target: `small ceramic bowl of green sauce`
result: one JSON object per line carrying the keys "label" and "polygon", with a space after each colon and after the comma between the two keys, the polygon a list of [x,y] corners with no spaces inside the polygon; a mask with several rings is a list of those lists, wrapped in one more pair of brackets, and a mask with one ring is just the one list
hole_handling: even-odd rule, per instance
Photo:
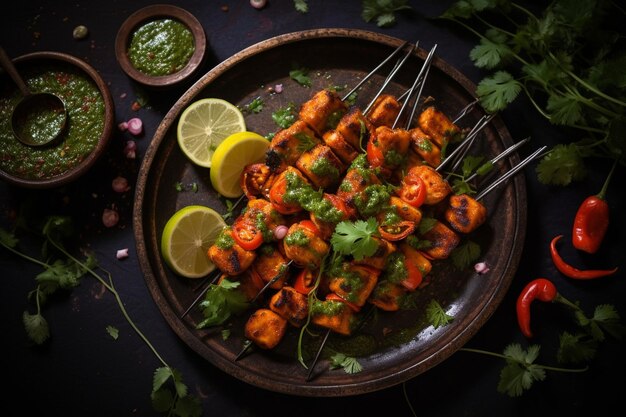
{"label": "small ceramic bowl of green sauce", "polygon": [[13,63],[31,92],[36,93],[52,93],[62,99],[67,112],[66,127],[57,140],[49,145],[34,147],[22,143],[15,137],[11,124],[11,113],[22,97],[20,90],[7,74],[0,74],[0,179],[17,186],[28,188],[52,188],[61,186],[76,180],[91,168],[105,151],[111,138],[115,122],[115,106],[107,85],[96,70],[84,61],[71,55],[57,52],[35,52],[13,59]]}
{"label": "small ceramic bowl of green sauce", "polygon": [[118,31],[115,43],[115,50],[117,59],[124,72],[132,79],[148,87],[169,87],[182,82],[197,72],[204,58],[206,47],[206,37],[203,27],[197,19],[187,11],[176,6],[160,4],[145,7],[133,13],[127,18]]}

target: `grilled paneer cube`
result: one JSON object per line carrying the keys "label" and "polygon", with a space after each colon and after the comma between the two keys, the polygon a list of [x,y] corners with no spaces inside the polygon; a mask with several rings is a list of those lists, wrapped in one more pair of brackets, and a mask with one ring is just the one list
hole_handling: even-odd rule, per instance
{"label": "grilled paneer cube", "polygon": [[421,157],[424,162],[431,166],[436,168],[441,162],[441,150],[425,132],[418,128],[414,128],[409,131],[411,143],[411,149]]}
{"label": "grilled paneer cube", "polygon": [[362,149],[371,137],[375,135],[375,127],[363,114],[359,108],[353,106],[348,111],[339,121],[336,128],[335,128],[354,149]]}
{"label": "grilled paneer cube", "polygon": [[350,164],[358,155],[358,151],[349,143],[346,140],[336,129],[332,129],[327,131],[326,131],[322,137],[323,142],[332,149],[335,154],[346,164]]}
{"label": "grilled paneer cube", "polygon": [[247,270],[256,258],[256,251],[245,250],[234,241],[231,228],[225,228],[220,234],[214,244],[208,249],[208,255],[212,262],[224,273],[231,276],[240,274]]}
{"label": "grilled paneer cube", "polygon": [[433,168],[427,165],[418,165],[410,168],[407,174],[407,177],[414,175],[421,178],[426,188],[426,196],[424,202],[427,205],[434,205],[444,200],[450,193],[452,189],[448,182]]}
{"label": "grilled paneer cube", "polygon": [[253,342],[259,347],[263,349],[272,349],[277,346],[282,339],[286,331],[288,321],[278,314],[269,309],[262,308],[255,311],[250,317],[246,323],[245,328],[245,337]]}
{"label": "grilled paneer cube", "polygon": [[337,333],[345,335],[350,335],[352,330],[353,325],[354,311],[344,302],[332,300],[314,300],[311,306],[311,321],[315,324],[323,327],[328,328]]}
{"label": "grilled paneer cube", "polygon": [[367,301],[384,311],[395,311],[399,310],[402,297],[406,296],[407,290],[403,285],[386,280],[379,282],[372,293],[371,297]]}
{"label": "grilled paneer cube", "polygon": [[436,221],[433,227],[422,235],[423,240],[430,242],[430,246],[422,251],[434,259],[444,259],[448,258],[450,254],[456,247],[460,241],[460,237],[452,230],[439,221]]}
{"label": "grilled paneer cube", "polygon": [[336,185],[339,181],[341,176],[345,170],[345,166],[341,160],[335,155],[329,146],[323,144],[319,144],[301,154],[296,162],[296,166],[310,181],[315,187],[324,189]]}
{"label": "grilled paneer cube", "polygon": [[387,94],[381,94],[375,101],[371,109],[368,113],[368,118],[375,127],[385,126],[392,127],[400,111],[402,106],[394,96]]}
{"label": "grilled paneer cube", "polygon": [[304,268],[313,269],[319,268],[325,255],[329,252],[330,248],[329,244],[321,238],[319,230],[316,227],[310,220],[305,220],[291,225],[283,241],[284,248],[286,256],[293,261],[299,266]]}
{"label": "grilled paneer cube", "polygon": [[299,112],[299,119],[310,126],[317,134],[320,138],[327,130],[334,128],[347,109],[347,105],[343,102],[336,92],[324,89],[319,91],[309,100],[302,105]]}
{"label": "grilled paneer cube", "polygon": [[251,268],[255,271],[264,283],[269,283],[270,281],[274,281],[269,287],[273,289],[278,289],[283,286],[287,278],[288,261],[276,247],[272,245],[263,245],[257,251],[258,255]]}
{"label": "grilled paneer cube", "polygon": [[449,200],[449,205],[444,214],[445,218],[450,226],[455,230],[462,233],[469,233],[473,231],[484,223],[487,217],[487,210],[483,204],[471,197],[465,194],[452,195]]}
{"label": "grilled paneer cube", "polygon": [[307,150],[312,148],[321,142],[314,131],[302,120],[298,120],[289,127],[278,131],[271,140],[270,147],[266,154],[266,163],[273,172],[282,172],[288,166],[293,166],[302,153]]}
{"label": "grilled paneer cube", "polygon": [[298,292],[292,287],[284,286],[272,296],[269,305],[270,309],[284,318],[292,325],[296,327],[300,327],[306,322],[308,315],[308,301],[307,296]]}
{"label": "grilled paneer cube", "polygon": [[341,268],[335,268],[331,270],[327,276],[329,290],[345,300],[359,307],[364,305],[377,283],[380,272],[380,270],[369,266],[352,262],[344,262]]}
{"label": "grilled paneer cube", "polygon": [[303,210],[300,204],[296,201],[292,201],[289,197],[288,193],[289,189],[300,188],[302,184],[309,185],[308,181],[304,176],[296,167],[288,166],[284,171],[280,173],[272,185],[269,192],[269,200],[273,207],[281,214],[292,214]]}
{"label": "grilled paneer cube", "polygon": [[461,129],[457,126],[442,112],[437,109],[433,106],[430,106],[421,113],[418,118],[418,124],[422,131],[429,135],[440,148],[450,142],[454,142],[459,140],[462,134]]}

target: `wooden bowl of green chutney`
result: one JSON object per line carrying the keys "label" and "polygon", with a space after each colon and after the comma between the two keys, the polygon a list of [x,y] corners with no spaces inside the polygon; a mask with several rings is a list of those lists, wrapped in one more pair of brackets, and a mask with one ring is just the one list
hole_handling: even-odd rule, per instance
{"label": "wooden bowl of green chutney", "polygon": [[206,47],[206,36],[203,28],[199,21],[189,12],[176,6],[160,4],[145,7],[136,11],[127,18],[118,31],[115,43],[115,51],[118,62],[125,73],[131,78],[144,86],[157,88],[170,87],[182,82],[196,73],[204,58]]}
{"label": "wooden bowl of green chutney", "polygon": [[90,169],[105,151],[112,135],[115,121],[115,109],[112,97],[107,85],[96,70],[84,61],[69,54],[43,51],[31,53],[13,59],[14,65],[32,93],[46,92],[55,94],[64,102],[67,112],[67,124],[60,137],[49,145],[36,147],[25,145],[16,138],[11,127],[11,113],[23,96],[17,86],[6,73],[0,73],[0,179],[17,186],[28,188],[53,188],[67,184],[77,179]]}

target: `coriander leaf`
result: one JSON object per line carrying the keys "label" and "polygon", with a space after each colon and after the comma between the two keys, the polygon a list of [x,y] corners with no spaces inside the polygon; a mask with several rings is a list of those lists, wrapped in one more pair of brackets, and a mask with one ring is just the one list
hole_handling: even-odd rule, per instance
{"label": "coriander leaf", "polygon": [[153,377],[153,386],[152,391],[153,393],[157,391],[166,383],[169,378],[173,376],[171,368],[167,367],[160,367],[155,370]]}
{"label": "coriander leaf", "polygon": [[476,67],[491,69],[495,68],[503,62],[509,59],[512,53],[508,46],[506,44],[507,36],[494,29],[487,30],[486,37],[480,39],[480,44],[474,47],[470,52],[470,56]]}
{"label": "coriander leaf", "polygon": [[425,234],[435,226],[437,222],[437,219],[430,217],[423,217],[418,226],[418,230],[419,234]]}
{"label": "coriander leaf", "polygon": [[308,5],[306,0],[294,0],[294,4],[295,10],[301,13],[307,13],[308,11]]}
{"label": "coriander leaf", "polygon": [[561,82],[565,80],[567,76],[558,64],[558,63],[553,60],[545,59],[536,64],[532,63],[527,63],[522,67],[522,71],[528,79],[541,85],[545,88],[552,84]]}
{"label": "coriander leaf", "polygon": [[73,232],[73,227],[72,222],[70,218],[66,216],[50,216],[47,220],[43,227],[42,231],[45,237],[60,244],[60,240],[65,237],[70,237]]}
{"label": "coriander leaf", "polygon": [[263,110],[264,106],[264,102],[262,98],[260,97],[256,97],[249,103],[245,105],[243,110],[246,112],[255,113],[259,113]]}
{"label": "coriander leaf", "polygon": [[545,380],[545,370],[539,365],[532,364],[537,359],[540,348],[538,345],[533,345],[528,348],[528,351],[524,351],[519,344],[511,344],[504,349],[503,354],[506,358],[507,364],[502,370],[500,374],[500,380],[498,386],[498,392],[505,393],[512,397],[520,396],[524,391],[530,388],[535,380]]}
{"label": "coriander leaf", "polygon": [[115,340],[117,340],[119,336],[119,330],[116,328],[110,325],[107,325],[105,329],[110,336]]}
{"label": "coriander leaf", "polygon": [[160,413],[165,413],[169,411],[171,407],[175,400],[173,395],[170,389],[166,388],[160,388],[160,389],[151,393],[152,406],[154,410]]}
{"label": "coriander leaf", "polygon": [[240,283],[230,281],[226,279],[221,281],[218,285],[211,284],[206,294],[204,299],[199,305],[203,312],[204,320],[195,327],[199,329],[222,324],[234,314],[238,314],[246,310],[249,306],[244,294],[236,289]]}
{"label": "coriander leaf", "polygon": [[7,231],[0,227],[0,244],[2,244],[9,248],[13,248],[17,245],[18,239],[11,233]]}
{"label": "coriander leaf", "polygon": [[584,334],[580,333],[573,335],[564,331],[559,337],[559,349],[557,355],[557,361],[560,363],[578,363],[592,359],[595,355],[597,347],[597,342]]}
{"label": "coriander leaf", "polygon": [[46,320],[42,315],[38,314],[29,314],[26,310],[23,314],[22,318],[28,337],[35,343],[40,345],[44,343],[50,336],[49,328],[48,324]]}
{"label": "coriander leaf", "polygon": [[342,368],[346,373],[350,374],[354,374],[362,371],[362,366],[356,358],[348,356],[342,353],[337,353],[331,357],[331,365],[332,369]]}
{"label": "coriander leaf", "polygon": [[453,263],[457,269],[462,270],[466,268],[472,264],[480,257],[481,251],[480,246],[476,243],[469,240],[462,244],[463,245],[458,246],[452,251],[451,256]]}
{"label": "coriander leaf", "polygon": [[200,417],[202,414],[202,406],[198,397],[187,395],[182,397],[177,400],[173,410],[174,415],[181,417]]}
{"label": "coriander leaf", "polygon": [[484,108],[489,112],[496,112],[503,109],[509,104],[514,101],[521,90],[521,84],[509,73],[505,71],[497,71],[493,76],[484,78],[478,85],[476,92]]}
{"label": "coriander leaf", "polygon": [[450,315],[448,315],[442,307],[436,300],[432,299],[428,305],[426,311],[429,323],[435,328],[441,327],[446,325],[453,321],[454,317]]}
{"label": "coriander leaf", "polygon": [[605,331],[615,338],[620,339],[625,335],[626,329],[620,321],[620,316],[613,305],[605,304],[596,306],[591,322],[598,327],[600,331]]}
{"label": "coriander leaf", "polygon": [[407,0],[363,0],[361,17],[366,23],[376,19],[377,26],[382,27],[389,27],[395,23],[395,17],[394,12],[402,10],[408,10],[412,9]]}
{"label": "coriander leaf", "polygon": [[285,129],[292,125],[297,119],[298,115],[295,104],[293,103],[289,103],[288,106],[277,109],[276,111],[272,113],[272,119],[280,128]]}
{"label": "coriander leaf", "polygon": [[311,79],[308,75],[308,69],[304,68],[296,68],[298,69],[291,70],[289,73],[290,78],[291,78],[299,84],[304,87],[311,87],[312,83]]}
{"label": "coriander leaf", "polygon": [[550,114],[550,122],[557,125],[567,125],[571,126],[574,125],[582,119],[582,104],[575,96],[567,94],[568,95],[561,95],[551,94],[548,99],[546,108]]}
{"label": "coriander leaf", "polygon": [[366,257],[372,256],[378,248],[378,243],[373,237],[377,232],[377,223],[375,218],[369,218],[367,221],[357,220],[353,222],[345,221],[338,223],[332,236],[331,241],[334,251],[342,255],[352,255],[355,260],[360,260]]}
{"label": "coriander leaf", "polygon": [[546,185],[568,185],[573,181],[580,180],[586,176],[586,170],[580,149],[574,144],[560,144],[553,147],[551,151],[544,157],[540,161],[536,168],[539,181]]}

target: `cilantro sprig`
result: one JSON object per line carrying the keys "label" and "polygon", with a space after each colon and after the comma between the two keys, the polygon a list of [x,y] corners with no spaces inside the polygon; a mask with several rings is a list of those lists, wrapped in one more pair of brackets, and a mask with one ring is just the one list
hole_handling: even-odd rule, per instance
{"label": "cilantro sprig", "polygon": [[584,2],[573,0],[554,0],[540,13],[535,14],[511,0],[460,0],[443,13],[441,17],[456,22],[478,37],[479,43],[470,51],[470,57],[477,67],[493,71],[478,84],[476,93],[487,112],[496,112],[504,109],[521,94],[526,95],[535,109],[553,125],[571,128],[578,133],[573,139],[553,147],[537,166],[538,179],[545,184],[565,186],[586,176],[584,159],[593,157],[618,159],[622,164],[626,163],[626,141],[623,134],[626,123],[626,74],[623,70],[626,60],[621,43],[623,37],[614,35],[621,32],[619,20],[612,17],[624,15],[612,2],[605,0],[592,0]]}
{"label": "cilantro sprig", "polygon": [[[44,223],[42,234],[44,239],[43,252],[46,259],[55,259],[51,261],[42,261],[18,250],[19,240],[15,234],[0,227],[0,246],[20,257],[43,268],[43,272],[36,276],[37,288],[28,294],[35,299],[36,313],[32,314],[27,311],[23,312],[23,321],[29,338],[38,344],[44,343],[50,336],[48,323],[42,314],[42,305],[47,296],[60,289],[70,289],[76,287],[84,276],[89,275],[99,281],[107,291],[113,295],[124,318],[153,353],[162,365],[155,371],[151,396],[153,406],[157,411],[165,413],[169,416],[199,417],[202,413],[201,404],[197,398],[189,393],[180,373],[166,362],[128,314],[120,295],[117,291],[110,273],[100,268],[102,272],[95,271],[99,268],[94,255],[87,255],[85,259],[81,260],[72,255],[64,246],[63,241],[73,236],[72,220],[65,216],[49,216]],[[110,325],[105,329],[115,340],[118,336],[117,330]],[[170,380],[174,387],[174,392],[165,384]]]}
{"label": "cilantro sprig", "polygon": [[538,357],[540,349],[540,345],[532,345],[525,351],[520,344],[515,343],[507,346],[502,353],[497,353],[479,349],[467,348],[461,348],[460,351],[472,352],[496,357],[506,360],[506,365],[502,369],[500,375],[500,380],[497,388],[498,392],[504,393],[512,397],[517,397],[522,395],[524,391],[530,389],[535,381],[543,381],[546,377],[546,370],[552,371],[577,373],[586,371],[588,367],[573,369],[549,366],[535,363],[535,361]]}
{"label": "cilantro sprig", "polygon": [[378,225],[375,218],[368,218],[367,220],[345,221],[338,223],[332,236],[330,242],[335,252],[345,256],[352,255],[355,260],[361,260],[366,257],[373,256],[378,247],[378,242],[373,238],[376,236]]}

